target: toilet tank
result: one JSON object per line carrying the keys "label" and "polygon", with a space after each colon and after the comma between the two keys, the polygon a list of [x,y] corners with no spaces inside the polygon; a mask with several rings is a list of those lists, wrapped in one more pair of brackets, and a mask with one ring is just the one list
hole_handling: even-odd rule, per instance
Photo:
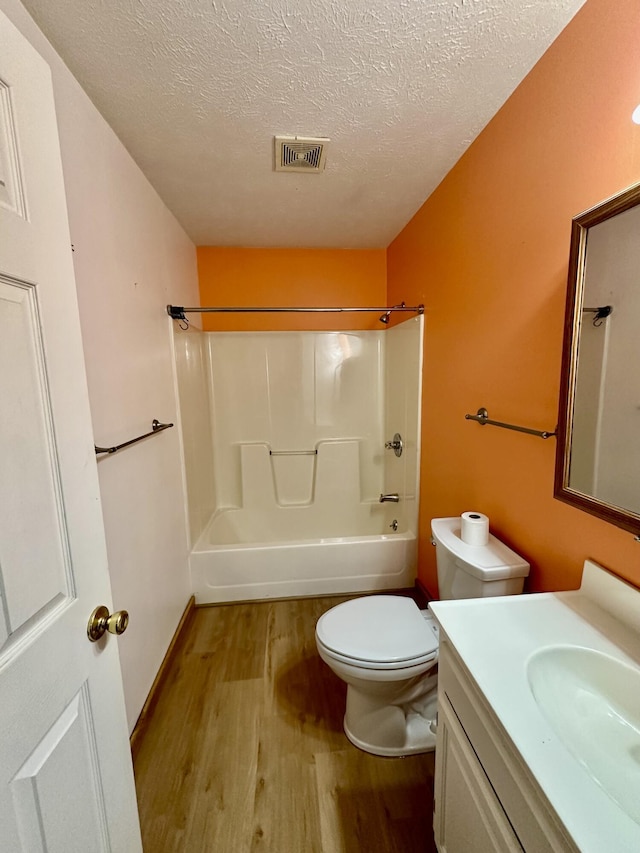
{"label": "toilet tank", "polygon": [[466,544],[461,538],[461,517],[432,519],[431,529],[436,548],[437,570],[440,599],[458,599],[521,594],[525,579],[529,574],[530,566],[526,561],[491,534],[487,546],[474,546]]}

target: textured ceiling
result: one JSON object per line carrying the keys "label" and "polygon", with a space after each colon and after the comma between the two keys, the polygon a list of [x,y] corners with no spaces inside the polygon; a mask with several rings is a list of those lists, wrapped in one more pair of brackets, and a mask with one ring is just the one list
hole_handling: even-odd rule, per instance
{"label": "textured ceiling", "polygon": [[[394,238],[585,0],[247,0],[22,0],[191,238],[199,245],[384,247]],[[330,136],[326,170],[323,174],[276,173],[273,169],[273,135]]]}

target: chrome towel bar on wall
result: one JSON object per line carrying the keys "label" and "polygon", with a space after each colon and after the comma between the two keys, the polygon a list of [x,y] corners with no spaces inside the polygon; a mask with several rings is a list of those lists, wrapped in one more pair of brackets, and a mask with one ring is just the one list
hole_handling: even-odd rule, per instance
{"label": "chrome towel bar on wall", "polygon": [[497,421],[489,419],[488,413],[486,409],[481,407],[477,412],[476,415],[466,414],[464,419],[477,421],[481,425],[487,424],[536,436],[545,439],[556,436],[556,431],[542,431]]}
{"label": "chrome towel bar on wall", "polygon": [[302,456],[317,455],[317,448],[312,450],[283,450],[279,451],[269,450],[270,456]]}
{"label": "chrome towel bar on wall", "polygon": [[94,445],[96,455],[105,454],[112,454],[125,447],[129,446],[150,436],[158,433],[166,429],[173,427],[174,423],[162,423],[155,419],[152,422],[152,430],[142,435],[136,437],[130,440],[115,446],[109,447],[101,447]]}

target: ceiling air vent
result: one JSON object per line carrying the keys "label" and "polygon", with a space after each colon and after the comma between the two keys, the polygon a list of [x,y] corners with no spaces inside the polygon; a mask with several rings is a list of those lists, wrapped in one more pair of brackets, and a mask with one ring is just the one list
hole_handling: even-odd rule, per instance
{"label": "ceiling air vent", "polygon": [[325,169],[326,151],[330,139],[326,138],[293,137],[275,136],[274,140],[275,150],[275,171],[302,172],[321,172]]}

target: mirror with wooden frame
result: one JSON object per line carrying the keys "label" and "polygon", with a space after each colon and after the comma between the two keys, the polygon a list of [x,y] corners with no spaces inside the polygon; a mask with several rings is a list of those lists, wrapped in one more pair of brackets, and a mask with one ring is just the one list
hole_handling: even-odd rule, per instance
{"label": "mirror with wooden frame", "polygon": [[640,183],[573,218],[565,325],[554,494],[557,498],[636,534],[640,534]]}

